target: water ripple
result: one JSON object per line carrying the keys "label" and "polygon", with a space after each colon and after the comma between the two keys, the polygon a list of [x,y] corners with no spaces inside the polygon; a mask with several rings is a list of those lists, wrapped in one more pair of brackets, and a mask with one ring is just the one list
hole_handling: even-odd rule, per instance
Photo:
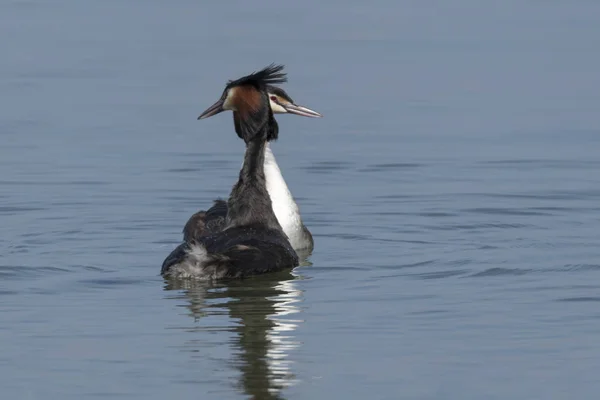
{"label": "water ripple", "polygon": [[25,212],[38,211],[42,211],[46,209],[47,208],[37,207],[13,206],[1,206],[0,209],[0,214],[14,215],[15,214]]}
{"label": "water ripple", "polygon": [[548,216],[552,214],[547,213],[536,211],[529,211],[525,209],[520,209],[498,208],[471,208],[467,209],[462,209],[463,212],[483,214],[492,215],[502,215],[525,216]]}
{"label": "water ripple", "polygon": [[327,174],[342,170],[348,169],[352,164],[348,162],[328,161],[324,161],[320,162],[316,162],[309,166],[302,168],[310,173],[315,174]]}
{"label": "water ripple", "polygon": [[388,163],[386,164],[377,164],[369,165],[364,168],[357,170],[360,172],[383,172],[399,170],[412,169],[418,168],[423,166],[423,164],[415,163]]}
{"label": "water ripple", "polygon": [[82,284],[87,287],[106,288],[111,288],[117,286],[121,286],[134,285],[139,284],[143,280],[137,279],[118,277],[114,278],[90,279],[86,279],[78,280],[78,283]]}
{"label": "water ripple", "polygon": [[408,276],[421,279],[427,280],[436,279],[440,279],[457,276],[468,274],[469,270],[463,269],[459,269],[457,270],[450,270],[431,272],[424,273],[410,274]]}
{"label": "water ripple", "polygon": [[49,266],[39,266],[35,267],[29,266],[1,265],[0,266],[0,276],[4,277],[19,278],[25,278],[38,277],[43,276],[48,274],[63,273],[71,272],[71,269]]}
{"label": "water ripple", "polygon": [[480,277],[501,276],[514,276],[523,275],[534,271],[529,269],[508,268],[498,267],[493,267],[495,268],[490,268],[480,272],[470,275],[472,277]]}
{"label": "water ripple", "polygon": [[577,297],[561,298],[556,300],[556,301],[563,302],[600,302],[600,296],[596,297],[588,297],[582,296],[584,297]]}

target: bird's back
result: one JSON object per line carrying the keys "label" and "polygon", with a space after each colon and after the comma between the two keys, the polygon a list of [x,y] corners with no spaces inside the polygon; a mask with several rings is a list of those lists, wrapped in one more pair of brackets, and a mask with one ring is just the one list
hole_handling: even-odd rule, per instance
{"label": "bird's back", "polygon": [[183,238],[185,242],[189,241],[198,240],[203,237],[213,235],[221,231],[225,228],[225,224],[228,207],[226,201],[218,199],[210,209],[206,211],[202,210],[192,215],[185,225],[183,231]]}
{"label": "bird's back", "polygon": [[227,229],[216,234],[202,237],[197,240],[183,243],[174,250],[164,261],[161,273],[167,276],[184,278],[189,277],[201,279],[215,279],[240,278],[288,269],[298,266],[298,256],[289,243],[282,232],[257,224]]}

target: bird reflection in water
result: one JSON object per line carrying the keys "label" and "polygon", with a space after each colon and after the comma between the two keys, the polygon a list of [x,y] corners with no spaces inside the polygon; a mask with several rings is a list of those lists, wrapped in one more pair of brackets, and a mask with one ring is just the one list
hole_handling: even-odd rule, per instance
{"label": "bird reflection in water", "polygon": [[[296,286],[296,280],[300,278],[292,272],[283,272],[250,278],[245,280],[217,283],[189,280],[167,280],[165,290],[182,290],[189,310],[196,323],[201,325],[203,316],[215,316],[222,315],[222,310],[226,309],[234,325],[222,330],[237,333],[232,340],[234,353],[232,365],[242,373],[238,388],[254,399],[278,399],[281,390],[295,383],[295,378],[291,368],[291,362],[288,358],[291,351],[298,347],[299,343],[294,339],[293,332],[302,321],[293,317],[299,311],[298,304],[301,300],[302,293]],[[203,331],[200,326],[194,332]],[[191,342],[198,343],[195,337]]]}

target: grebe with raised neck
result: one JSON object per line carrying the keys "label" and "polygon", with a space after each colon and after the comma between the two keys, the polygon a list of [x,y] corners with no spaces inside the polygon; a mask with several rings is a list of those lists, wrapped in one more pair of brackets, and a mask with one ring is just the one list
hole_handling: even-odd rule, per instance
{"label": "grebe with raised neck", "polygon": [[236,133],[244,140],[246,147],[243,164],[237,182],[234,186],[227,202],[227,213],[224,229],[217,233],[188,240],[177,247],[164,261],[160,273],[166,277],[208,279],[228,279],[239,278],[294,268],[298,265],[298,257],[291,245],[274,213],[267,187],[264,164],[267,141],[278,135],[278,127],[271,108],[266,86],[286,82],[286,74],[282,72],[284,66],[277,66],[273,64],[260,71],[228,83],[220,99],[200,115],[199,119],[207,118],[226,110],[233,110]]}
{"label": "grebe with raised neck", "polygon": [[[273,210],[284,232],[287,236],[292,246],[298,253],[308,254],[314,249],[314,243],[311,233],[303,223],[298,205],[295,201],[284,179],[270,146],[270,142],[276,140],[278,135],[270,134],[265,148],[264,169],[267,190],[271,199]],[[213,207],[206,211],[202,210],[192,215],[184,227],[183,232],[185,241],[219,232],[224,228],[228,209],[226,200],[215,200]],[[281,88],[271,85],[266,85],[270,106],[273,113],[284,114],[290,114],[315,118],[323,115],[306,107],[295,104],[291,97]],[[234,113],[234,124],[238,123],[235,111]]]}

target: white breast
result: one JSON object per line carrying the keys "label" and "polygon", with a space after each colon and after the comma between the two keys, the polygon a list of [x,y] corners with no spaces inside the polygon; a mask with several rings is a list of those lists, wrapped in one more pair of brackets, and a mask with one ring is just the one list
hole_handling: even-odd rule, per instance
{"label": "white breast", "polygon": [[294,200],[292,195],[287,186],[268,142],[267,141],[265,148],[264,170],[267,190],[271,200],[274,213],[285,234],[288,236],[290,243],[295,250],[304,249],[311,245],[303,230],[303,225],[298,206]]}
{"label": "white breast", "polygon": [[267,189],[270,196],[274,213],[283,229],[288,237],[293,248],[297,248],[301,247],[305,244],[301,242],[304,238],[302,227],[302,222],[298,206],[294,200],[283,177],[269,144],[266,145],[265,152],[265,156],[264,167]]}

